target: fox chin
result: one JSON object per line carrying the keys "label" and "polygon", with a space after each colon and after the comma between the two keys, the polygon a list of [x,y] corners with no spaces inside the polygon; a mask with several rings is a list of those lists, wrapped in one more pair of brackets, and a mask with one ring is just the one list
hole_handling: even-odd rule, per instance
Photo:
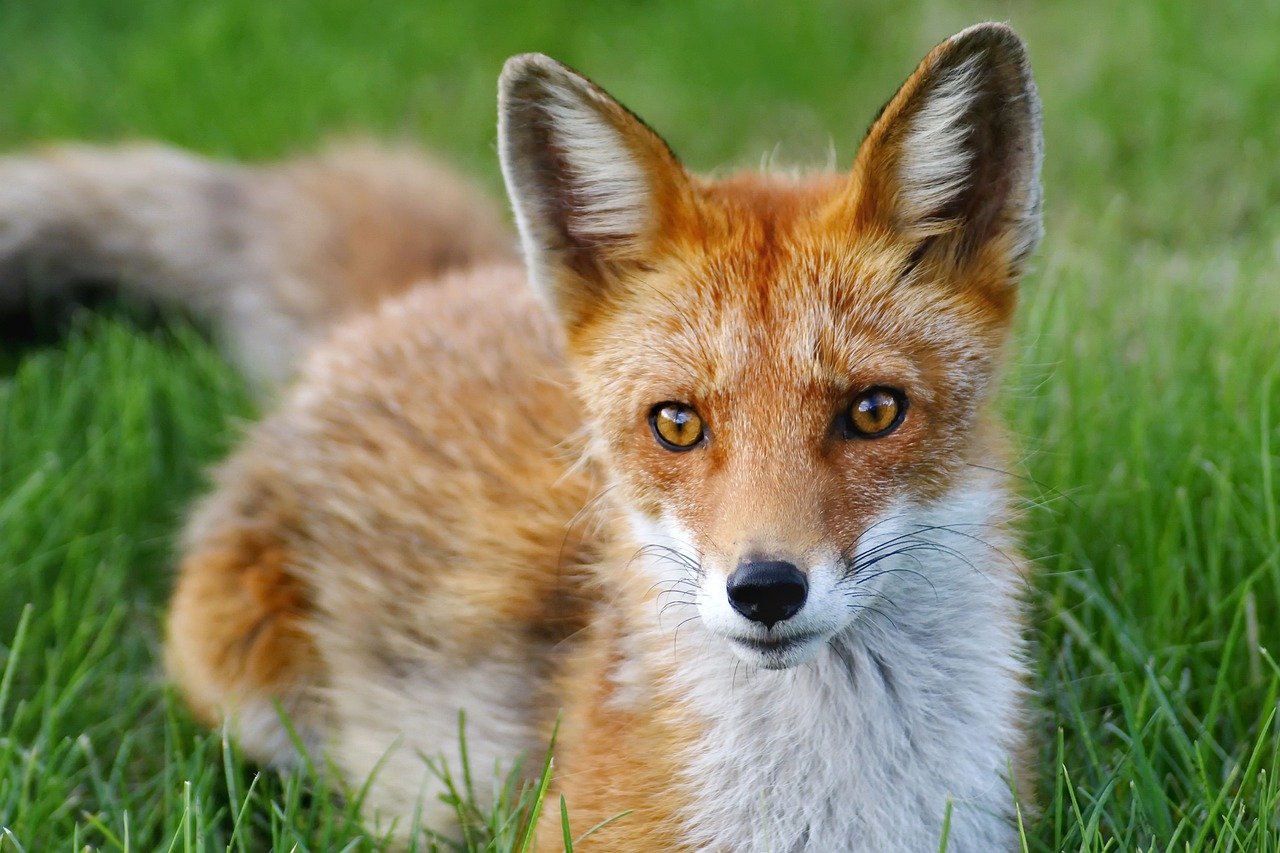
{"label": "fox chin", "polygon": [[[796,176],[746,172],[712,180],[690,173],[652,129],[579,72],[538,53],[509,59],[498,83],[498,147],[520,249],[487,199],[459,175],[418,153],[349,143],[312,157],[257,167],[218,162],[155,145],[113,149],[65,146],[0,158],[1,299],[88,278],[186,307],[210,324],[269,401],[269,412],[222,465],[187,523],[167,627],[166,669],[199,719],[227,727],[257,761],[289,767],[306,751],[326,756],[356,788],[367,784],[366,818],[407,843],[423,830],[456,834],[456,814],[425,757],[459,768],[458,715],[464,712],[472,766],[507,768],[555,740],[551,797],[564,797],[574,828],[598,827],[577,845],[594,850],[927,851],[1016,849],[1016,818],[1032,801],[1023,592],[1029,572],[1018,550],[1006,435],[992,411],[1021,275],[1041,236],[1041,114],[1024,46],[1009,27],[989,22],[964,30],[931,50],[870,126],[849,171]],[[536,831],[539,850],[562,844],[560,814],[546,808]]]}

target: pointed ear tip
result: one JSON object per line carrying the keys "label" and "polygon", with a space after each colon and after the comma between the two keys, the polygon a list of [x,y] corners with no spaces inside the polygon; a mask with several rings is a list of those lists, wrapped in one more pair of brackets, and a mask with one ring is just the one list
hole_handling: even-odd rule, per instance
{"label": "pointed ear tip", "polygon": [[567,66],[544,54],[532,52],[513,55],[505,61],[499,79],[499,86],[502,91],[507,92],[522,83],[536,77],[564,77],[568,72]]}
{"label": "pointed ear tip", "polygon": [[967,47],[972,48],[993,47],[1007,51],[1025,62],[1027,51],[1025,42],[1012,26],[1004,22],[988,21],[973,25],[953,35],[947,42],[951,47]]}

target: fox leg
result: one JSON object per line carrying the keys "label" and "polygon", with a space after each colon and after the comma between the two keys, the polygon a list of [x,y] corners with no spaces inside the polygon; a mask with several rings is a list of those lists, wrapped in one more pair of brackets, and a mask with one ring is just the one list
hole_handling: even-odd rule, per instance
{"label": "fox leg", "polygon": [[[300,759],[297,741],[314,757],[323,741],[323,717],[315,694],[324,677],[307,625],[310,597],[291,562],[285,527],[267,513],[236,513],[208,532],[203,529],[210,515],[221,515],[224,494],[219,493],[198,513],[189,530],[189,542],[170,605],[165,652],[166,667],[198,718],[210,725],[226,724],[247,754],[259,763],[290,767]],[[285,715],[297,736],[291,734],[281,714]]]}

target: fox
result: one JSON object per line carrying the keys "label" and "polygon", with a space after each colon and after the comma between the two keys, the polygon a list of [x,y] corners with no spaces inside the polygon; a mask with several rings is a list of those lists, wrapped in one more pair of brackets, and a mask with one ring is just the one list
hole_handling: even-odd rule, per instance
{"label": "fox", "polygon": [[[270,409],[211,475],[212,486],[186,520],[163,646],[165,670],[198,720],[228,730],[252,759],[284,770],[319,756],[365,795],[366,820],[408,845],[422,828],[456,838],[460,829],[433,764],[460,766],[459,713],[472,766],[506,768],[551,748],[550,802],[562,797],[584,850],[984,851],[1018,849],[1020,820],[1034,807],[1035,730],[1027,644],[1028,561],[1020,549],[1010,441],[994,410],[1021,278],[1042,235],[1042,112],[1025,45],[1009,25],[984,22],[935,46],[873,120],[848,171],[693,175],[652,129],[584,75],[539,53],[511,57],[498,80],[498,152],[519,244],[483,191],[423,154],[355,145],[265,167],[220,163],[153,144],[121,149],[66,147],[0,159],[0,295],[54,293],[83,278],[181,306],[208,323],[264,394]],[[537,850],[562,846],[561,814],[546,808],[536,827]]]}

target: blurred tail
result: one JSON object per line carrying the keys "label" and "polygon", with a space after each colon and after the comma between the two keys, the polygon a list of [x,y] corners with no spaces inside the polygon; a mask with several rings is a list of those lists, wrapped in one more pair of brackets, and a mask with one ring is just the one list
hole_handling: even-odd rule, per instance
{"label": "blurred tail", "polygon": [[245,166],[216,162],[160,145],[142,144],[110,149],[68,145],[0,158],[0,309],[15,308],[28,299],[56,298],[84,285],[105,286],[161,304],[177,305],[210,325],[235,361],[257,382],[270,387],[288,377],[306,346],[336,318],[370,306],[383,297],[448,270],[513,256],[513,244],[496,206],[486,196],[450,170],[416,152],[354,144],[335,147],[315,156],[264,166]]}

